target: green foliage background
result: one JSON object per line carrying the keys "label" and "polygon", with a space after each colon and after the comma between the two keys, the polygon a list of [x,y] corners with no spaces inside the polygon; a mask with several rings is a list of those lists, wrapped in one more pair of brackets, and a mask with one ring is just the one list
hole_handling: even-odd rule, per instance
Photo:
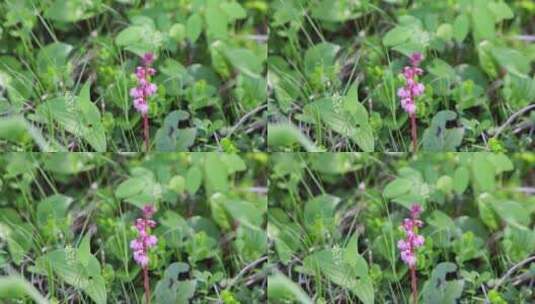
{"label": "green foliage background", "polygon": [[267,27],[263,22],[268,7],[264,1],[206,0],[157,0],[151,1],[129,0],[20,0],[5,0],[0,3],[0,111],[3,117],[0,121],[0,146],[2,150],[83,151],[138,151],[142,148],[140,115],[133,109],[129,90],[137,84],[133,74],[142,54],[153,51],[157,57],[154,67],[159,71],[153,80],[158,86],[157,96],[150,100],[151,139],[153,150],[164,151],[252,151],[264,148],[266,84],[264,74],[267,49]]}
{"label": "green foliage background", "polygon": [[[129,244],[136,236],[134,220],[142,215],[139,207],[151,202],[159,209],[154,218],[158,225],[153,231],[159,240],[157,247],[151,251],[149,268],[153,293],[153,303],[206,303],[222,300],[226,303],[254,303],[266,301],[265,287],[267,280],[263,270],[266,260],[267,236],[265,232],[265,219],[267,208],[266,176],[268,159],[266,154],[231,154],[197,153],[187,154],[163,153],[144,156],[139,154],[46,154],[15,153],[0,155],[0,273],[5,275],[17,272],[24,277],[52,302],[66,303],[67,299],[93,303],[141,302],[143,297],[143,281],[139,266],[134,263]],[[0,283],[0,301],[19,297],[24,293],[7,281]],[[249,270],[241,271],[249,265]]]}
{"label": "green foliage background", "polygon": [[399,256],[396,242],[404,237],[400,226],[404,218],[409,217],[409,205],[419,203],[425,209],[421,218],[424,224],[420,232],[425,238],[424,248],[419,249],[417,267],[421,303],[473,303],[486,300],[490,303],[530,303],[533,298],[532,280],[534,272],[535,232],[534,227],[535,199],[533,195],[535,155],[529,153],[509,155],[488,153],[423,153],[413,156],[404,154],[337,153],[274,153],[270,160],[268,217],[269,257],[276,270],[269,281],[268,295],[271,303],[335,303],[339,301],[346,303],[411,303],[411,289],[408,269]]}
{"label": "green foliage background", "polygon": [[271,1],[270,26],[271,32],[268,51],[268,77],[270,86],[269,111],[270,121],[268,143],[272,151],[411,151],[408,115],[401,109],[397,90],[405,84],[401,74],[410,54],[421,51],[425,57],[422,66],[424,73],[420,80],[425,86],[425,94],[417,100],[417,118],[420,149],[424,151],[523,151],[533,147],[533,134],[535,98],[535,82],[533,65],[535,58],[535,44],[533,44],[535,5],[530,0],[453,0],[445,1],[423,0],[370,0],[356,1],[304,0],[286,1]]}

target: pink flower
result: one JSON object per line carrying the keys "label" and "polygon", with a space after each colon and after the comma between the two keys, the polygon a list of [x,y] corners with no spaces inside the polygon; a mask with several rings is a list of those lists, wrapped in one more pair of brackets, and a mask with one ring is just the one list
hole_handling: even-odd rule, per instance
{"label": "pink flower", "polygon": [[398,90],[398,97],[400,97],[400,102],[403,109],[412,116],[416,111],[416,106],[415,101],[416,97],[421,96],[424,92],[425,88],[423,84],[418,83],[416,77],[423,74],[423,70],[417,66],[422,62],[423,58],[422,54],[418,53],[414,53],[410,57],[411,66],[404,67],[403,71],[403,75],[405,79],[405,86]]}
{"label": "pink flower", "polygon": [[397,93],[398,97],[403,98],[401,99],[409,98],[410,96],[410,92],[408,91],[403,87],[402,87],[400,88],[399,88]]}
{"label": "pink flower", "polygon": [[150,228],[154,228],[156,226],[156,222],[151,219],[151,218],[157,210],[151,205],[147,205],[143,207],[143,218],[137,218],[135,222],[134,226],[138,232],[138,237],[130,242],[130,247],[133,251],[133,255],[134,259],[140,266],[145,267],[148,265],[149,261],[148,254],[148,250],[156,245],[158,240],[156,236],[150,234]]}
{"label": "pink flower", "polygon": [[410,213],[412,219],[417,219],[420,215],[422,211],[422,209],[420,205],[418,204],[414,204],[411,206]]}
{"label": "pink flower", "polygon": [[148,219],[152,217],[156,211],[155,207],[152,205],[148,204],[144,206],[142,210],[143,212],[143,216]]}
{"label": "pink flower", "polygon": [[149,83],[144,88],[143,87],[145,96],[149,96],[153,95],[156,91],[157,90],[157,86],[155,84]]}
{"label": "pink flower", "polygon": [[397,244],[398,248],[400,251],[400,256],[402,261],[412,268],[416,265],[416,249],[424,244],[425,240],[423,236],[418,235],[418,228],[423,226],[423,222],[419,218],[422,211],[421,206],[417,204],[413,204],[410,209],[410,218],[405,218],[401,227],[405,233],[405,240],[399,240]]}
{"label": "pink flower", "polygon": [[130,244],[130,248],[134,250],[134,251],[138,251],[143,249],[143,243],[138,240],[139,239],[133,239]]}
{"label": "pink flower", "polygon": [[412,54],[409,59],[410,59],[411,65],[415,67],[419,65],[423,59],[423,55],[421,53],[417,52]]}
{"label": "pink flower", "polygon": [[147,53],[142,56],[142,60],[143,64],[147,67],[153,63],[154,59],[154,54],[150,52]]}
{"label": "pink flower", "polygon": [[134,100],[134,106],[137,111],[143,114],[146,114],[148,111],[148,105],[143,98],[137,98],[135,99]]}
{"label": "pink flower", "polygon": [[148,102],[149,97],[155,94],[157,90],[157,85],[150,83],[150,76],[155,75],[156,71],[154,68],[150,67],[154,60],[154,55],[151,53],[146,53],[142,58],[143,66],[138,66],[135,73],[138,83],[137,87],[130,90],[130,94],[133,99],[133,104],[135,109],[143,115],[147,113],[149,109]]}
{"label": "pink flower", "polygon": [[144,92],[140,90],[136,87],[137,88],[132,88],[130,91],[130,96],[134,98],[135,99],[143,98],[143,96]]}

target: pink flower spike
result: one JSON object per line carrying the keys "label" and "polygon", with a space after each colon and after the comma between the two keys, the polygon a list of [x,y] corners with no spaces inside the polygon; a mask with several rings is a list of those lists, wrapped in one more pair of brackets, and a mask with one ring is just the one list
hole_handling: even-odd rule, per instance
{"label": "pink flower spike", "polygon": [[154,54],[150,52],[147,53],[142,56],[142,61],[143,65],[147,67],[153,63],[154,59]]}
{"label": "pink flower spike", "polygon": [[422,211],[421,206],[417,204],[413,204],[410,209],[410,218],[406,218],[404,219],[401,227],[405,234],[405,239],[398,241],[398,248],[400,251],[400,257],[402,261],[412,268],[416,265],[416,248],[423,246],[425,240],[423,236],[418,234],[418,227],[421,227],[423,224],[419,217]]}
{"label": "pink flower spike", "polygon": [[417,52],[418,53],[413,53],[410,57],[410,61],[412,66],[414,67],[419,66],[419,65],[423,59],[423,55],[421,53]]}
{"label": "pink flower spike", "polygon": [[134,251],[138,251],[143,249],[143,244],[139,240],[135,239],[133,240],[132,240],[130,244],[130,248],[134,250]]}
{"label": "pink flower spike", "polygon": [[153,95],[156,91],[157,90],[157,86],[154,84],[150,83],[144,87],[144,90],[145,96],[149,96]]}
{"label": "pink flower spike", "polygon": [[147,113],[148,111],[148,106],[143,98],[137,98],[139,99],[134,99],[134,106],[136,110],[143,114]]}
{"label": "pink flower spike", "polygon": [[152,247],[156,245],[157,243],[157,237],[152,235],[149,235],[147,238],[146,243],[148,247]]}
{"label": "pink flower spike", "polygon": [[143,91],[136,87],[137,88],[132,88],[130,91],[130,96],[134,98],[135,99],[144,97],[143,96]]}
{"label": "pink flower spike", "polygon": [[418,204],[413,204],[410,209],[410,214],[412,219],[417,219],[420,215],[422,213],[422,209],[420,205]]}
{"label": "pink flower spike", "polygon": [[410,92],[408,92],[404,87],[400,87],[402,88],[399,88],[397,93],[398,97],[403,98],[401,99],[409,98],[410,96]]}
{"label": "pink flower spike", "polygon": [[149,204],[144,206],[142,212],[143,210],[143,216],[146,218],[151,218],[156,211],[155,207],[152,205]]}

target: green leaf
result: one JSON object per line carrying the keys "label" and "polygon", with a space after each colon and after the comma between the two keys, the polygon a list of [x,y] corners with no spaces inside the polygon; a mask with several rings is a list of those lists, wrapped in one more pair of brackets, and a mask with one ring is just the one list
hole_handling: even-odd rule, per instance
{"label": "green leaf", "polygon": [[42,227],[46,225],[49,220],[57,220],[64,219],[66,215],[68,209],[73,200],[72,198],[60,194],[56,194],[48,197],[40,201],[37,206],[37,223]]}
{"label": "green leaf", "polygon": [[203,23],[202,17],[199,14],[195,13],[191,15],[190,15],[187,21],[186,26],[186,35],[189,40],[191,43],[195,43],[199,37],[202,31]]}
{"label": "green leaf", "polygon": [[99,261],[92,255],[82,257],[87,261],[87,266],[80,262],[78,250],[74,251],[72,247],[64,249],[57,249],[39,257],[36,261],[36,267],[42,274],[46,275],[51,268],[57,276],[68,284],[83,291],[97,304],[105,304],[107,300],[105,281],[101,274],[101,269]]}
{"label": "green leaf", "polygon": [[140,174],[128,178],[119,185],[115,191],[115,196],[120,199],[123,199],[127,202],[141,208],[149,202],[157,202],[162,195],[162,191],[161,187],[154,179],[153,173],[145,169],[142,169]]}
{"label": "green leaf", "polygon": [[452,25],[448,23],[443,23],[445,24],[442,24],[437,28],[436,35],[442,39],[446,41],[450,41],[452,39],[453,35],[453,27]]}
{"label": "green leaf", "polygon": [[531,60],[519,51],[511,48],[507,48],[503,47],[493,46],[490,50],[492,55],[498,64],[503,68],[510,72],[528,75],[531,69],[530,66]]}
{"label": "green leaf", "polygon": [[172,190],[177,193],[183,193],[185,189],[185,185],[186,183],[185,178],[179,175],[175,175],[169,182],[168,187]]}
{"label": "green leaf", "polygon": [[306,202],[304,209],[304,219],[305,227],[314,235],[318,238],[323,237],[325,233],[334,231],[335,225],[335,209],[340,201],[340,198],[330,195],[320,195]]}
{"label": "green leaf", "polygon": [[393,198],[398,197],[409,192],[410,192],[411,189],[413,185],[411,181],[407,179],[401,178],[397,178],[391,182],[387,184],[383,192],[383,196],[386,198]]}
{"label": "green leaf", "polygon": [[507,19],[511,19],[514,18],[514,13],[511,9],[506,3],[502,1],[497,1],[499,2],[492,2],[488,3],[488,8],[492,13],[495,19],[495,22],[500,22]]}
{"label": "green leaf", "polygon": [[228,176],[228,172],[226,166],[220,161],[217,153],[208,153],[205,159],[204,170],[205,188],[208,193],[228,191],[229,187]]}
{"label": "green leaf", "polygon": [[179,124],[181,121],[185,121],[189,119],[189,113],[180,110],[176,110],[168,114],[165,119],[163,125],[156,133],[155,138],[156,150],[161,151],[187,151],[194,143],[197,132],[197,128],[179,128]]}
{"label": "green leaf", "polygon": [[365,152],[374,152],[374,143],[373,130],[367,121],[355,120],[364,117],[364,115],[353,117],[350,113],[339,109],[339,107],[335,107],[332,100],[328,98],[324,98],[308,104],[304,107],[304,112],[311,120],[319,118],[328,128],[352,140]]}
{"label": "green leaf", "polygon": [[462,294],[464,285],[464,280],[446,280],[446,275],[456,271],[457,267],[454,263],[445,262],[439,264],[434,268],[430,279],[425,282],[422,293],[425,303],[450,304],[455,304]]}
{"label": "green leaf", "polygon": [[157,282],[154,292],[155,302],[163,304],[168,303],[186,304],[189,303],[189,299],[193,297],[196,289],[196,280],[179,280],[180,275],[188,272],[190,268],[188,264],[179,262],[175,262],[167,266],[162,279]]}
{"label": "green leaf", "polygon": [[95,151],[102,152],[106,151],[106,138],[104,126],[102,124],[99,109],[89,99],[89,83],[86,83],[80,92],[80,96],[73,98],[68,96],[55,98],[38,105],[37,112],[42,119],[50,118],[54,120],[68,132],[88,142]]}
{"label": "green leaf", "polygon": [[87,233],[83,238],[79,246],[77,251],[77,255],[78,259],[83,266],[87,268],[89,265],[91,257],[90,246],[90,240],[91,236]]}
{"label": "green leaf", "polygon": [[497,215],[505,222],[510,225],[517,226],[521,226],[528,227],[530,223],[530,212],[526,212],[526,208],[521,204],[517,202],[509,200],[498,200],[496,199],[491,201],[492,207]]}
{"label": "green leaf", "polygon": [[95,15],[96,11],[94,10],[97,8],[104,8],[104,6],[97,7],[100,5],[99,1],[94,1],[72,0],[67,1],[63,0],[55,0],[53,4],[45,10],[45,17],[54,20],[64,22],[77,22],[81,20],[87,19]]}
{"label": "green leaf", "polygon": [[301,145],[306,151],[311,152],[319,152],[321,151],[307,136],[302,133],[300,129],[291,124],[281,123],[276,124],[268,124],[268,130],[267,141],[270,149],[275,149],[281,146],[285,147],[290,146],[297,144]]}
{"label": "green leaf", "polygon": [[186,29],[184,25],[180,23],[175,23],[169,30],[169,36],[179,43],[183,42],[186,37]]}
{"label": "green leaf", "polygon": [[472,19],[474,40],[478,43],[483,40],[493,40],[496,38],[496,34],[494,24],[494,18],[488,8],[487,0],[474,0],[474,4],[472,11]]}
{"label": "green leaf", "polygon": [[[305,269],[307,273],[314,274],[319,271],[326,278],[335,284],[347,289],[358,297],[364,304],[374,303],[374,291],[372,283],[366,272],[365,276],[358,275],[358,270],[353,266],[342,258],[336,253],[335,249],[324,249],[311,254],[304,258],[303,263]],[[355,252],[354,254],[359,254]]]}
{"label": "green leaf", "polygon": [[317,68],[320,67],[325,70],[327,70],[335,64],[336,56],[339,51],[341,47],[335,44],[325,42],[325,43],[316,44],[310,48],[305,52],[304,59],[305,74],[309,76],[312,75]]}
{"label": "green leaf", "polygon": [[462,166],[461,166],[456,169],[456,170],[454,174],[453,183],[453,188],[457,194],[461,194],[465,191],[468,186],[469,182],[469,171],[466,167]]}
{"label": "green leaf", "polygon": [[237,20],[241,19],[245,19],[247,17],[247,13],[243,7],[237,2],[232,1],[234,2],[222,2],[220,6],[222,10],[229,18],[231,22]]}
{"label": "green leaf", "polygon": [[48,44],[48,45],[40,49],[37,55],[37,66],[38,74],[45,78],[50,68],[51,69],[63,71],[67,70],[68,60],[69,55],[73,49],[71,45],[59,42]]}
{"label": "green leaf", "polygon": [[[155,29],[154,24],[150,18],[145,18],[151,22],[143,21],[144,23],[137,25],[132,25],[121,31],[115,39],[115,42],[118,46],[123,47],[127,50],[134,53],[139,56],[141,56],[148,52],[158,53],[157,52],[163,43],[163,37],[161,33]],[[138,19],[140,20],[146,20],[145,19]]]}
{"label": "green leaf", "polygon": [[228,25],[229,21],[228,17],[225,13],[219,6],[219,1],[209,1],[206,6],[205,14],[206,34],[211,40],[215,40],[219,39],[224,40],[228,38]]}
{"label": "green leaf", "polygon": [[302,290],[300,286],[285,276],[279,273],[276,273],[268,278],[269,283],[267,288],[268,298],[276,301],[280,299],[281,303],[287,300],[291,301],[294,300],[302,304],[314,304],[313,300]]}
{"label": "green leaf", "polygon": [[423,140],[423,146],[425,151],[431,151],[435,152],[444,151],[456,151],[457,147],[461,144],[464,134],[464,127],[452,128],[446,128],[447,122],[456,119],[457,115],[455,112],[449,111],[439,111],[432,120],[431,126],[424,131]]}
{"label": "green leaf", "polygon": [[495,174],[500,174],[507,171],[511,171],[514,170],[514,166],[512,162],[507,155],[506,155],[502,153],[492,153],[487,155],[487,160],[489,160],[493,165],[493,166],[496,170]]}
{"label": "green leaf", "polygon": [[42,152],[50,152],[65,151],[65,149],[56,143],[52,143],[45,139],[40,130],[35,127],[31,124],[22,116],[8,116],[10,117],[0,118],[0,138],[7,140],[14,143],[23,143],[32,139],[37,145]]}
{"label": "green leaf", "polygon": [[492,164],[492,163],[488,161],[485,155],[481,153],[477,153],[474,157],[472,161],[472,173],[474,177],[474,183],[476,184],[476,188],[480,191],[485,192],[493,191],[495,188],[495,169]]}
{"label": "green leaf", "polygon": [[36,288],[30,283],[23,278],[16,276],[12,275],[10,276],[0,277],[0,299],[6,299],[10,301],[23,296],[26,295],[33,299],[37,304],[48,304],[50,303],[46,298],[42,296]]}
{"label": "green leaf", "polygon": [[463,42],[467,35],[469,31],[470,23],[469,17],[465,14],[459,14],[461,15],[457,16],[454,22],[453,27],[453,36],[455,40],[459,43]]}
{"label": "green leaf", "polygon": [[225,49],[225,55],[233,66],[239,71],[244,74],[254,78],[260,78],[263,70],[264,70],[262,58],[258,58],[251,50],[243,48],[235,48],[231,49]]}
{"label": "green leaf", "polygon": [[186,177],[186,188],[189,194],[191,195],[195,193],[196,193],[200,186],[202,181],[202,170],[197,166],[193,166],[188,169]]}
{"label": "green leaf", "polygon": [[409,57],[413,53],[417,52],[424,53],[430,42],[430,34],[423,29],[422,23],[419,19],[412,16],[403,16],[399,18],[399,24],[384,35],[383,40],[383,45],[386,47],[390,47],[399,52]]}
{"label": "green leaf", "polygon": [[365,4],[359,1],[339,0],[335,1],[327,0],[322,0],[313,2],[314,4],[311,9],[311,13],[312,17],[321,20],[332,22],[344,22],[361,16],[363,11],[365,11]]}

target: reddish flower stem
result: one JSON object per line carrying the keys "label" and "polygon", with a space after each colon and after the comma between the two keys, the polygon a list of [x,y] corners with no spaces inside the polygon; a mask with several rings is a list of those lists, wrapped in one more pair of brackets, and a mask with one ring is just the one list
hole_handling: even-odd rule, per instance
{"label": "reddish flower stem", "polygon": [[411,129],[412,140],[413,152],[416,153],[417,151],[417,133],[416,118],[414,113],[412,113],[411,115],[410,113]]}
{"label": "reddish flower stem", "polygon": [[143,119],[144,135],[145,149],[147,153],[149,150],[149,122],[148,115],[146,112],[144,115],[143,113]]}
{"label": "reddish flower stem", "polygon": [[151,302],[151,293],[150,289],[148,271],[148,267],[146,266],[143,267],[144,285],[146,302],[148,304],[152,303]]}
{"label": "reddish flower stem", "polygon": [[417,279],[415,266],[411,266],[413,267],[410,267],[411,279],[412,294],[413,300],[413,304],[417,304],[418,302],[418,296]]}

